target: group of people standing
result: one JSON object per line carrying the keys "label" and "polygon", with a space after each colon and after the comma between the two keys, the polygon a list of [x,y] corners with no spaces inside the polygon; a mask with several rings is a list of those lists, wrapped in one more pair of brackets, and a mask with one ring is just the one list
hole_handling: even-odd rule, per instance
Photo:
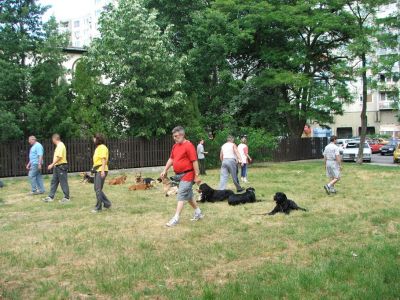
{"label": "group of people standing", "polygon": [[[45,203],[53,202],[59,185],[60,185],[64,196],[59,203],[66,203],[70,202],[70,197],[68,179],[68,173],[67,150],[65,144],[62,142],[59,134],[53,134],[52,141],[56,147],[54,151],[52,163],[48,165],[47,170],[53,170],[52,179],[50,185],[50,191],[47,197],[42,199]],[[94,187],[97,200],[95,208],[91,212],[96,213],[102,210],[103,206],[107,209],[111,207],[111,203],[103,191],[104,182],[108,172],[109,151],[105,144],[105,139],[101,134],[97,134],[93,137],[93,141],[96,147],[93,156],[93,167],[92,172],[95,172]],[[31,190],[30,194],[35,195],[41,195],[45,193],[45,189],[42,176],[42,172],[44,152],[44,148],[37,140],[35,136],[30,136],[28,141],[31,146],[29,153],[29,161],[26,166],[31,185]]]}

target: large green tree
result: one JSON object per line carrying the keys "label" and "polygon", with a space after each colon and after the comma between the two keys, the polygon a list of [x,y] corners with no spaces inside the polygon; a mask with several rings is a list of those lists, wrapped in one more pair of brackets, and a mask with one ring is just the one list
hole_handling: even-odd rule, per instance
{"label": "large green tree", "polygon": [[0,114],[1,118],[0,125],[1,138],[4,140],[22,137],[24,133],[25,121],[25,117],[22,110],[27,104],[28,100],[30,72],[30,61],[36,53],[38,44],[42,38],[41,23],[41,17],[46,8],[37,5],[35,1],[23,0],[18,1],[12,0],[3,0],[0,6]]}
{"label": "large green tree", "polygon": [[18,138],[32,134],[42,137],[48,136],[54,132],[58,132],[64,136],[72,136],[76,134],[76,128],[69,111],[72,96],[68,85],[63,79],[66,71],[63,67],[64,55],[62,50],[68,43],[67,36],[59,33],[57,22],[54,18],[43,24],[41,20],[46,8],[39,5],[34,1],[26,1],[4,0],[0,7],[0,113],[1,119],[0,123],[1,139],[6,140]]}
{"label": "large green tree", "polygon": [[123,134],[138,136],[148,136],[164,134],[178,121],[182,120],[184,116],[182,107],[185,102],[185,96],[182,90],[183,75],[181,67],[182,59],[172,51],[171,36],[167,27],[163,33],[156,22],[157,12],[144,7],[141,1],[133,0],[121,0],[116,7],[109,6],[107,13],[103,13],[99,21],[99,30],[102,38],[95,39],[88,53],[88,62],[94,70],[99,72],[103,77],[102,84],[107,87],[110,96],[106,105],[111,112],[110,116],[116,131]]}

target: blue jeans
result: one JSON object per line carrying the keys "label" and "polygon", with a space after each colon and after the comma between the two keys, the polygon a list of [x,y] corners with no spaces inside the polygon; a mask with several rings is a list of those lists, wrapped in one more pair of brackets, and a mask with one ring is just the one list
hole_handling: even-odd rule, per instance
{"label": "blue jeans", "polygon": [[241,167],[241,177],[246,178],[247,176],[247,164],[243,164]]}
{"label": "blue jeans", "polygon": [[32,191],[32,192],[36,192],[43,193],[45,192],[41,170],[39,169],[37,164],[34,164],[30,166],[30,169],[28,175],[30,180]]}

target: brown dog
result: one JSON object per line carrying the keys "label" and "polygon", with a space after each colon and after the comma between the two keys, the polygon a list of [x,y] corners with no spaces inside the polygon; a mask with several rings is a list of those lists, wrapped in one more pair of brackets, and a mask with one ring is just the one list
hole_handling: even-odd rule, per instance
{"label": "brown dog", "polygon": [[139,184],[142,183],[143,183],[143,179],[141,173],[137,174],[135,176],[135,183]]}
{"label": "brown dog", "polygon": [[150,188],[147,184],[143,183],[138,183],[131,185],[128,189],[131,191],[142,190],[146,190]]}
{"label": "brown dog", "polygon": [[163,190],[165,194],[166,197],[172,196],[177,194],[178,190],[178,186],[174,184],[173,183],[171,180],[166,177],[162,178],[158,178],[157,181],[163,184]]}
{"label": "brown dog", "polygon": [[124,184],[127,178],[127,176],[126,175],[122,175],[122,176],[115,178],[109,180],[108,184],[111,185],[119,185]]}

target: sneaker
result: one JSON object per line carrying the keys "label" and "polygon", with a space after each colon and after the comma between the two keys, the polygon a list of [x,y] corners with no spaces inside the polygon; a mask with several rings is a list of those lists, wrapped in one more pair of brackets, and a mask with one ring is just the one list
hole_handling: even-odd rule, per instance
{"label": "sneaker", "polygon": [[337,190],[336,189],[332,187],[330,190],[330,192],[336,194],[337,192]]}
{"label": "sneaker", "polygon": [[327,194],[330,195],[331,191],[329,186],[328,185],[324,185],[324,188]]}
{"label": "sneaker", "polygon": [[66,197],[62,198],[59,202],[62,204],[69,203],[70,201],[70,199],[68,198],[64,198]]}
{"label": "sneaker", "polygon": [[98,213],[102,211],[98,209],[94,209],[90,212],[93,213]]}
{"label": "sneaker", "polygon": [[195,213],[192,219],[190,220],[192,221],[196,221],[200,220],[204,218],[204,215],[201,213]]}
{"label": "sneaker", "polygon": [[178,220],[173,217],[167,224],[166,222],[166,226],[168,227],[172,227],[176,226],[179,222]]}
{"label": "sneaker", "polygon": [[247,179],[248,178],[243,178],[243,180],[245,183],[249,183]]}
{"label": "sneaker", "polygon": [[54,200],[54,199],[48,196],[48,197],[42,199],[42,201],[47,203],[55,201]]}

